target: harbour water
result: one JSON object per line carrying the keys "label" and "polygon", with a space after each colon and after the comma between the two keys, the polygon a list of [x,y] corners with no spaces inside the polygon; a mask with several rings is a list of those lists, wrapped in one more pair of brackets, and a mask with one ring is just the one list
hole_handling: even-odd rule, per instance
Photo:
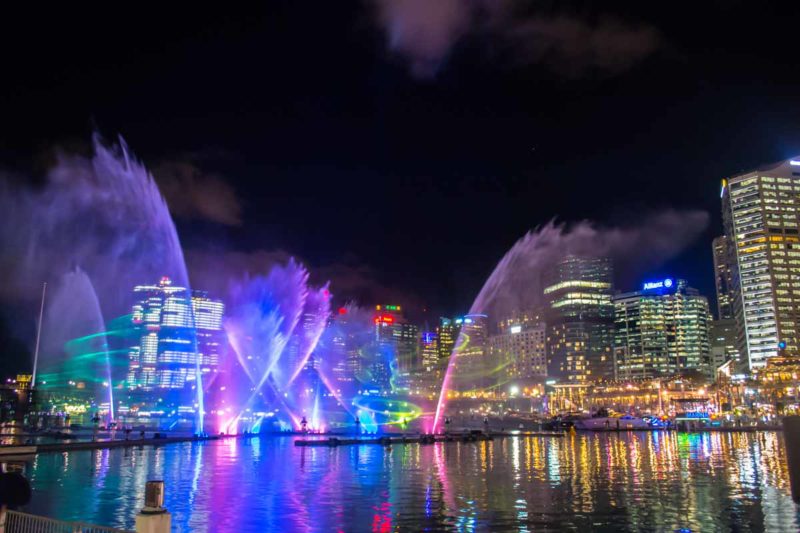
{"label": "harbour water", "polygon": [[638,432],[634,433],[568,434],[563,438],[533,437],[505,438],[487,442],[395,445],[387,448],[377,445],[307,448],[294,446],[293,437],[260,437],[172,445],[38,455],[25,464],[25,473],[32,481],[34,496],[26,511],[47,516],[132,529],[146,480],[164,479],[166,487],[166,506],[172,514],[174,531],[348,531],[445,530],[510,531],[554,530],[611,531],[797,531],[800,527],[798,508],[791,500],[782,434],[769,432],[751,433],[686,434],[673,432]]}

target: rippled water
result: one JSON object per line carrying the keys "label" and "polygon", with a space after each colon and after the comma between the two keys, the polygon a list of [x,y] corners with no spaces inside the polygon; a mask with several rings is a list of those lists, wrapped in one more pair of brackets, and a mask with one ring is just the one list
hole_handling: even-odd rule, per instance
{"label": "rippled water", "polygon": [[395,445],[389,449],[373,445],[332,448],[298,448],[288,436],[122,449],[39,455],[25,467],[35,490],[28,512],[132,529],[147,479],[165,479],[166,501],[176,531],[268,531],[521,530],[675,531],[683,528],[695,531],[798,531],[800,516],[790,497],[782,435],[774,433],[736,434],[625,433],[568,435],[563,438],[509,438],[486,442]]}

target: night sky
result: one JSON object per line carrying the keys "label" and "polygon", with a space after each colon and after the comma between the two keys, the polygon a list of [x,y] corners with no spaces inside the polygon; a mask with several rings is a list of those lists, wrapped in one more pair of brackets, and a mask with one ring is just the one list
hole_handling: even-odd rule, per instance
{"label": "night sky", "polygon": [[[436,8],[412,0],[340,2],[261,2],[237,13],[214,8],[130,5],[118,11],[67,4],[37,8],[35,13],[5,13],[0,34],[3,74],[0,86],[0,165],[36,181],[42,175],[54,145],[84,150],[94,129],[112,141],[119,133],[161,180],[186,249],[251,253],[280,251],[300,257],[320,276],[347,278],[339,295],[367,298],[393,298],[447,315],[466,311],[493,266],[521,235],[555,217],[567,223],[589,218],[601,225],[634,224],[644,213],[665,208],[704,210],[711,216],[708,231],[685,252],[649,275],[680,275],[712,297],[711,238],[721,232],[719,182],[725,175],[800,153],[800,102],[797,29],[800,5],[729,0],[696,2],[462,2],[445,0]],[[175,183],[196,184],[191,194]],[[172,179],[183,170],[193,181]]]}

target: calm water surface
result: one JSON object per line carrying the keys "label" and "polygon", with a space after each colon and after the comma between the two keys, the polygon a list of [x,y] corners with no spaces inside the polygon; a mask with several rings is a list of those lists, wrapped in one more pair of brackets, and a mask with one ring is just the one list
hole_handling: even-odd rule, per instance
{"label": "calm water surface", "polygon": [[561,438],[509,438],[487,442],[396,445],[389,450],[379,446],[324,448],[297,448],[290,437],[265,437],[252,439],[40,455],[26,465],[26,473],[32,480],[34,495],[28,512],[132,529],[147,479],[164,479],[166,484],[166,505],[172,514],[174,531],[359,531],[442,530],[517,531],[540,530],[658,531],[799,531],[800,515],[790,496],[782,434],[727,434],[625,433],[572,435]]}

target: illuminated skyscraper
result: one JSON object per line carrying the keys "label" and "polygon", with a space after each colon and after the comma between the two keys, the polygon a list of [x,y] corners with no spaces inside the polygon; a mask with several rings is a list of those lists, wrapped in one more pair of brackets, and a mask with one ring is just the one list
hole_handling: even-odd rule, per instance
{"label": "illuminated skyscraper", "polygon": [[489,357],[495,364],[505,367],[505,374],[508,379],[515,379],[530,380],[545,377],[547,373],[546,340],[546,328],[544,322],[535,323],[527,321],[519,323],[507,323],[508,327],[502,329],[499,334],[489,337]]}
{"label": "illuminated skyscraper", "polygon": [[319,316],[313,312],[305,311],[301,316],[298,326],[289,339],[284,350],[289,369],[297,369],[302,362],[302,358],[306,357],[305,363],[303,368],[304,372],[315,369],[316,360],[313,355],[302,351],[308,347],[309,339],[313,339],[319,332],[317,331]]}
{"label": "illuminated skyscraper", "polygon": [[352,308],[342,307],[330,319],[328,325],[330,329],[332,353],[325,355],[329,358],[330,369],[339,386],[352,391],[352,387],[356,386],[365,375],[371,362],[362,356],[369,352],[367,346],[375,340],[372,332],[359,327],[359,319],[351,315]]}
{"label": "illuminated skyscraper", "polygon": [[469,314],[454,321],[455,325],[460,328],[454,349],[456,381],[453,385],[456,389],[466,391],[486,388],[491,385],[494,378],[495,370],[488,357],[488,316],[483,314]]}
{"label": "illuminated skyscraper", "polygon": [[685,280],[667,279],[645,283],[640,291],[619,294],[614,297],[615,315],[615,358],[618,379],[649,378],[674,375],[687,370],[699,370],[714,378],[716,368],[710,354],[709,331],[711,320],[707,299],[699,294],[697,290],[688,286]]}
{"label": "illuminated skyscraper", "polygon": [[710,350],[711,354],[710,358],[716,368],[728,361],[732,360],[736,363],[738,363],[739,354],[736,345],[736,323],[734,319],[712,320],[710,328]]}
{"label": "illuminated skyscraper", "polygon": [[423,332],[420,337],[420,348],[422,368],[425,372],[433,372],[439,365],[440,360],[439,341],[439,337],[437,333],[433,332]]}
{"label": "illuminated skyscraper", "polygon": [[410,370],[410,389],[412,393],[430,395],[440,390],[441,382],[446,362],[439,359],[439,337],[437,333],[432,331],[423,331],[419,336],[419,349],[420,363]]}
{"label": "illuminated skyscraper", "polygon": [[408,377],[410,373],[419,362],[419,327],[408,322],[404,316],[400,305],[376,305],[375,326],[375,337],[377,344],[378,352],[372,366],[371,371],[374,382],[382,390],[387,392],[393,389],[407,387]]}
{"label": "illuminated skyscraper", "polygon": [[456,324],[453,320],[444,317],[440,317],[440,321],[437,328],[438,342],[439,358],[443,360],[448,360],[455,346],[460,329],[460,325]]}
{"label": "illuminated skyscraper", "polygon": [[497,323],[497,330],[501,333],[508,332],[509,328],[516,326],[521,326],[536,325],[544,323],[546,310],[543,308],[535,308],[537,309],[522,311],[517,311],[512,313],[508,316],[500,318]]}
{"label": "illuminated skyscraper", "polygon": [[568,384],[582,384],[593,380],[614,379],[613,338],[612,268],[611,261],[606,258],[567,256],[546,273],[544,295],[548,303],[547,316],[547,376]]}
{"label": "illuminated skyscraper", "polygon": [[137,286],[133,289],[135,299],[132,315],[132,323],[138,334],[138,342],[129,349],[128,387],[132,389],[150,390],[155,389],[181,389],[196,381],[198,364],[202,374],[216,372],[224,341],[222,326],[224,304],[220,301],[209,298],[205,292],[195,291],[191,293],[184,287],[173,286],[171,280],[165,277],[156,285]]}
{"label": "illuminated skyscraper", "polygon": [[763,368],[769,358],[782,354],[800,356],[800,245],[800,160],[786,160],[733,176],[722,182],[722,208],[729,256],[732,260],[733,310],[737,325],[737,347],[740,355],[742,371]]}
{"label": "illuminated skyscraper", "polygon": [[331,371],[334,378],[339,384],[344,384],[353,382],[355,378],[356,372],[355,368],[350,369],[348,353],[348,335],[346,330],[344,321],[347,319],[348,309],[344,307],[340,307],[338,312],[330,317],[326,327],[330,332],[331,353],[330,355],[332,364]]}
{"label": "illuminated skyscraper", "polygon": [[721,320],[733,318],[733,301],[734,297],[733,286],[733,277],[732,264],[735,259],[731,259],[730,248],[727,237],[723,235],[715,238],[712,245],[713,253],[717,302],[717,308],[718,312],[717,317]]}

